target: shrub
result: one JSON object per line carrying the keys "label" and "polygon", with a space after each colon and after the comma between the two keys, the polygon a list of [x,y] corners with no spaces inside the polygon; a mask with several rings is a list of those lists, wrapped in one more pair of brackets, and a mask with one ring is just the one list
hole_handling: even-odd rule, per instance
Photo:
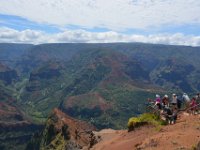
{"label": "shrub", "polygon": [[128,131],[131,131],[138,127],[149,124],[153,125],[157,127],[161,125],[162,125],[166,124],[161,120],[160,121],[160,117],[158,115],[147,113],[145,113],[137,117],[133,117],[129,119],[128,124]]}

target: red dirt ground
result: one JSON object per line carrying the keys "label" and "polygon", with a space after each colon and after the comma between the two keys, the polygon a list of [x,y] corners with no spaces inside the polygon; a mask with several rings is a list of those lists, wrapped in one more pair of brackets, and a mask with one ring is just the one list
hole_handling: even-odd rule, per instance
{"label": "red dirt ground", "polygon": [[163,126],[159,131],[154,128],[155,127],[150,126],[146,126],[139,128],[134,131],[130,132],[128,132],[124,130],[118,130],[106,129],[99,132],[96,132],[96,135],[100,135],[102,139],[102,140],[91,149],[94,150],[191,150],[200,140],[200,115],[194,115],[196,116],[185,114],[187,113],[184,113],[180,115],[180,119],[178,119],[176,124],[172,125]]}

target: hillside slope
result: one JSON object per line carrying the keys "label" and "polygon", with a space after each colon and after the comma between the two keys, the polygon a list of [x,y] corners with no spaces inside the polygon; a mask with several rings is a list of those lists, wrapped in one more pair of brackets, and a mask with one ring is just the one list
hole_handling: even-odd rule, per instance
{"label": "hillside slope", "polygon": [[178,119],[176,124],[172,125],[163,126],[162,128],[158,130],[151,126],[147,126],[141,127],[132,132],[128,132],[125,130],[118,130],[106,129],[99,132],[96,132],[96,135],[101,136],[102,140],[91,149],[94,150],[131,150],[129,149],[136,150],[171,150],[176,150],[181,149],[186,150],[190,150],[196,146],[200,140],[200,115],[196,116],[191,116],[187,114],[181,114],[179,119]]}
{"label": "hillside slope", "polygon": [[16,99],[22,110],[36,122],[44,122],[53,108],[58,107],[70,115],[76,118],[91,122],[99,128],[124,128],[127,119],[133,115],[137,115],[143,112],[145,100],[149,97],[153,97],[157,93],[167,93],[171,94],[173,92],[180,93],[184,92],[189,93],[197,93],[200,89],[199,73],[200,60],[198,56],[200,55],[200,47],[175,46],[137,43],[119,43],[97,44],[84,44],[78,43],[70,44],[57,44],[26,45],[20,44],[0,44],[0,63],[8,65],[13,76],[0,72],[0,81],[9,84],[9,88],[13,91],[12,96]]}
{"label": "hillside slope", "polygon": [[92,133],[95,129],[95,127],[85,122],[78,120],[75,119],[68,116],[58,109],[54,109],[52,113],[49,117],[45,125],[44,129],[40,135],[34,137],[28,145],[26,149],[29,150],[66,150],[64,149],[70,150],[74,150],[85,149],[85,150],[93,146],[94,142],[95,142],[93,138]]}
{"label": "hillside slope", "polygon": [[30,121],[27,117],[26,115],[21,109],[17,103],[16,98],[15,100],[12,96],[12,92],[14,91],[11,91],[0,84],[0,149],[3,150],[8,150],[13,149],[11,150],[25,149],[27,143],[31,138],[33,134],[42,130],[43,129],[43,125],[35,124]]}
{"label": "hillside slope", "polygon": [[[80,44],[82,43],[64,44],[57,43],[55,44],[27,45],[21,44],[0,44],[0,74],[0,103],[1,121],[4,122],[12,120],[14,124],[22,120],[29,121],[34,124],[44,124],[50,113],[55,107],[59,107],[63,111],[72,117],[84,121],[86,121],[94,125],[99,129],[108,128],[120,129],[125,128],[128,118],[135,116],[144,112],[146,99],[149,97],[153,98],[157,93],[162,95],[166,94],[170,95],[173,93],[181,94],[184,92],[193,94],[200,91],[200,47],[175,46],[137,43],[119,43],[97,44]],[[15,128],[9,132],[4,132],[2,136],[4,140],[0,142],[6,149],[6,145],[16,145],[14,144],[9,144],[9,139],[19,139],[27,133],[21,127],[19,133],[15,133]],[[29,136],[26,141],[30,139],[32,132],[30,132]],[[4,145],[6,139],[8,143]],[[10,98],[15,101],[9,101]],[[23,144],[25,142],[19,141]]]}

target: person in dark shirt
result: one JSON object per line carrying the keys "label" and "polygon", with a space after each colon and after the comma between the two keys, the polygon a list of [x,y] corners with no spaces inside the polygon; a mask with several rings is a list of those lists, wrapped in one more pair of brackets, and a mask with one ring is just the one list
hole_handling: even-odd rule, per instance
{"label": "person in dark shirt", "polygon": [[164,95],[164,97],[162,99],[162,104],[164,108],[167,107],[169,107],[169,99],[168,95]]}

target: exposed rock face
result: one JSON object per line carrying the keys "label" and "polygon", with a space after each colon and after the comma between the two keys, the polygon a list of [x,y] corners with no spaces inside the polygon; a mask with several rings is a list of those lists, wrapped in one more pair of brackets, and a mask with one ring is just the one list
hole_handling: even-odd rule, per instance
{"label": "exposed rock face", "polygon": [[26,145],[30,140],[31,139],[33,134],[42,130],[43,126],[44,125],[37,125],[32,123],[28,121],[17,121],[15,122],[9,123],[4,122],[0,122],[0,149],[3,150],[8,150],[12,149],[14,150],[21,149],[25,149]]}
{"label": "exposed rock face", "polygon": [[[76,120],[68,116],[59,110],[55,108],[52,114],[49,118],[46,124],[46,126],[41,136],[40,148],[38,149],[50,149],[63,150],[67,149],[72,150],[86,149],[93,146],[97,141],[92,131],[96,130],[95,129],[92,125],[90,125],[87,123],[82,121]],[[32,148],[30,144],[29,144],[28,148]]]}
{"label": "exposed rock face", "polygon": [[[16,70],[20,78],[15,83],[14,73],[9,73],[10,69],[4,65],[1,65],[0,69],[3,76],[0,80],[0,85],[6,90],[8,94],[12,95],[18,99],[17,106],[23,107],[24,114],[37,121],[42,121],[46,118],[53,108],[58,107],[63,108],[63,110],[74,117],[92,122],[98,128],[113,128],[117,129],[124,128],[129,117],[140,113],[144,111],[143,105],[148,97],[152,97],[157,93],[170,93],[180,89],[180,92],[193,93],[200,90],[200,58],[199,60],[200,51],[200,47],[189,47],[130,43],[100,44],[81,44],[76,43],[72,44],[46,44],[29,46],[20,50],[17,45],[4,45],[0,44],[0,55],[1,61],[10,67]],[[4,121],[14,121],[19,122],[24,121],[23,116],[14,105],[6,102],[0,108],[3,112],[0,117]],[[69,144],[66,148],[71,149],[77,144]],[[5,95],[0,93],[0,103]],[[7,134],[17,137],[15,132]],[[4,82],[8,84],[12,82],[10,86],[5,86]],[[66,135],[63,141],[68,141]],[[61,139],[65,134],[61,132],[62,134]],[[19,135],[23,130],[19,130]],[[57,128],[55,133],[57,136]],[[0,135],[1,138],[5,135]]]}
{"label": "exposed rock face", "polygon": [[51,81],[51,79],[59,77],[61,75],[60,70],[61,70],[61,66],[55,62],[56,63],[52,63],[50,62],[32,71],[30,75],[29,82],[28,86],[26,87],[27,91],[31,92],[40,90],[41,88],[41,80],[44,80]]}
{"label": "exposed rock face", "polygon": [[43,126],[41,125],[37,125],[33,123],[32,123],[26,119],[25,118],[22,112],[15,106],[16,102],[11,98],[10,99],[2,101],[0,101],[0,149],[4,150],[15,149],[24,149],[26,145],[26,144],[31,138],[33,134],[34,133],[42,130]]}
{"label": "exposed rock face", "polygon": [[6,66],[0,63],[0,80],[1,80],[7,84],[11,84],[14,79],[17,79],[18,75],[17,77],[17,72],[14,70],[12,70]]}
{"label": "exposed rock face", "polygon": [[12,98],[12,96],[10,96],[8,92],[7,93],[4,89],[3,90],[1,86],[0,88],[0,125],[3,121],[3,123],[8,123],[6,122],[13,123],[11,122],[21,121],[23,120],[23,116],[19,108],[17,108],[15,104],[17,103],[15,99]]}
{"label": "exposed rock face", "polygon": [[10,101],[6,102],[0,102],[0,123],[1,121],[4,122],[9,122],[18,121],[22,121],[23,119],[23,117],[21,113],[16,107],[11,104],[9,104],[13,101],[8,102]]}

